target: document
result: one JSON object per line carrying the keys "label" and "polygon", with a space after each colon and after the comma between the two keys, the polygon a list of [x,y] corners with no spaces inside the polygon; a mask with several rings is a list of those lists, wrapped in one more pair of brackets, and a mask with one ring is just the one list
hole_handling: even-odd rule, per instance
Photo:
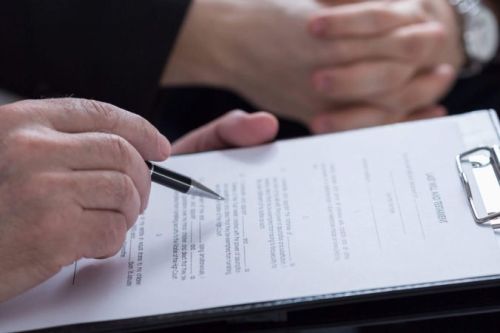
{"label": "document", "polygon": [[149,207],[129,232],[121,251],[112,258],[104,260],[80,260],[36,288],[0,305],[0,332],[6,332],[130,318],[325,295],[336,297],[450,283],[475,278],[486,279],[500,275],[500,248],[492,228],[476,226],[471,215],[455,166],[455,156],[465,150],[462,132],[456,122],[446,118],[279,142],[256,148],[222,151],[174,157],[165,162],[164,166],[196,178],[223,196],[225,201],[216,201],[177,193],[169,189],[153,185]]}

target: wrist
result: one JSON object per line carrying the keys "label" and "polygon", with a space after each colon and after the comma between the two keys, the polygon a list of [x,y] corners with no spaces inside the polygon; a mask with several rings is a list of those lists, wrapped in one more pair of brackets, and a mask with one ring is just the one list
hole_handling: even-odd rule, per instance
{"label": "wrist", "polygon": [[466,61],[462,71],[462,77],[468,77],[480,73],[485,65],[492,61],[497,54],[498,44],[498,23],[494,11],[489,7],[485,1],[477,0],[449,0],[461,20],[461,29],[462,43]]}
{"label": "wrist", "polygon": [[230,88],[232,80],[231,75],[235,63],[232,48],[231,34],[238,28],[232,26],[237,21],[233,18],[237,15],[236,7],[231,0],[194,0],[181,30],[176,44],[162,75],[160,84],[162,86],[204,85],[217,86],[223,88]]}

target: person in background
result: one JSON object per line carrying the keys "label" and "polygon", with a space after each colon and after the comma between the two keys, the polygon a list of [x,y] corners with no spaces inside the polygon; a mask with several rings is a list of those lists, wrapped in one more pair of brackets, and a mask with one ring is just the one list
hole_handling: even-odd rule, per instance
{"label": "person in background", "polygon": [[[43,3],[21,0],[8,2],[2,12],[0,39],[5,50],[0,57],[0,86],[25,97],[71,96],[91,98],[111,103],[144,115],[172,137],[176,137],[235,107],[219,106],[217,100],[208,102],[186,87],[215,88],[233,92],[249,101],[255,108],[270,110],[285,119],[295,121],[316,132],[347,129],[443,115],[445,110],[434,107],[452,85],[464,59],[453,8],[446,0],[325,0],[258,0],[166,0],[147,0],[142,2],[109,0],[98,3],[77,0]],[[182,103],[169,97],[176,95],[180,89]],[[361,15],[362,31],[355,30]],[[338,29],[346,23],[345,29]]]}
{"label": "person in background", "polygon": [[[193,121],[204,122],[233,107],[271,110],[282,118],[282,137],[328,132],[444,115],[448,112],[457,113],[485,107],[500,107],[500,101],[496,92],[500,79],[498,63],[496,59],[498,37],[496,20],[498,3],[494,1],[456,0],[438,0],[306,1],[194,1],[174,51],[166,85],[168,89],[162,91],[156,119],[165,127],[170,122],[187,129],[194,126]],[[229,49],[207,59],[223,57],[226,71],[239,79],[238,84],[228,80],[213,79],[211,74],[200,78],[195,75],[184,77],[174,70],[177,56],[192,54],[192,62],[183,61],[186,67],[195,66],[197,56],[212,54],[209,50],[197,53],[191,50],[206,50],[196,42],[215,42],[214,50]],[[216,11],[221,16],[216,20],[211,20],[206,8],[216,2],[224,4],[225,11]],[[194,120],[190,115],[206,105],[210,106]],[[206,31],[202,38],[195,39],[198,30]],[[184,112],[162,112],[171,109],[182,108]],[[240,6],[247,8],[244,15],[235,8]],[[217,43],[230,44],[226,49]],[[254,21],[253,16],[261,18]]]}

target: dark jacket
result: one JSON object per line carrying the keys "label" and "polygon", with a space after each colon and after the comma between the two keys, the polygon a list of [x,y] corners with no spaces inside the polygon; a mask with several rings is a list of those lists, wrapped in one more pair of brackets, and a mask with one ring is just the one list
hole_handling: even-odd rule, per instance
{"label": "dark jacket", "polygon": [[26,97],[70,96],[92,98],[112,103],[140,114],[147,114],[158,90],[158,82],[190,2],[189,0],[53,0],[47,1],[25,0],[2,1],[0,13],[0,88],[6,89]]}

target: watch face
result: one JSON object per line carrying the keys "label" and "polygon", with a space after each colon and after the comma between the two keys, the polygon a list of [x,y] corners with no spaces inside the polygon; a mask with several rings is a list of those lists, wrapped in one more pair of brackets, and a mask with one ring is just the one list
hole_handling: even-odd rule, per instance
{"label": "watch face", "polygon": [[498,27],[496,19],[493,13],[488,9],[482,6],[481,6],[476,15],[471,15],[468,22],[466,23],[465,36],[466,49],[469,57],[477,61],[484,62],[489,62],[495,57],[498,45]]}

